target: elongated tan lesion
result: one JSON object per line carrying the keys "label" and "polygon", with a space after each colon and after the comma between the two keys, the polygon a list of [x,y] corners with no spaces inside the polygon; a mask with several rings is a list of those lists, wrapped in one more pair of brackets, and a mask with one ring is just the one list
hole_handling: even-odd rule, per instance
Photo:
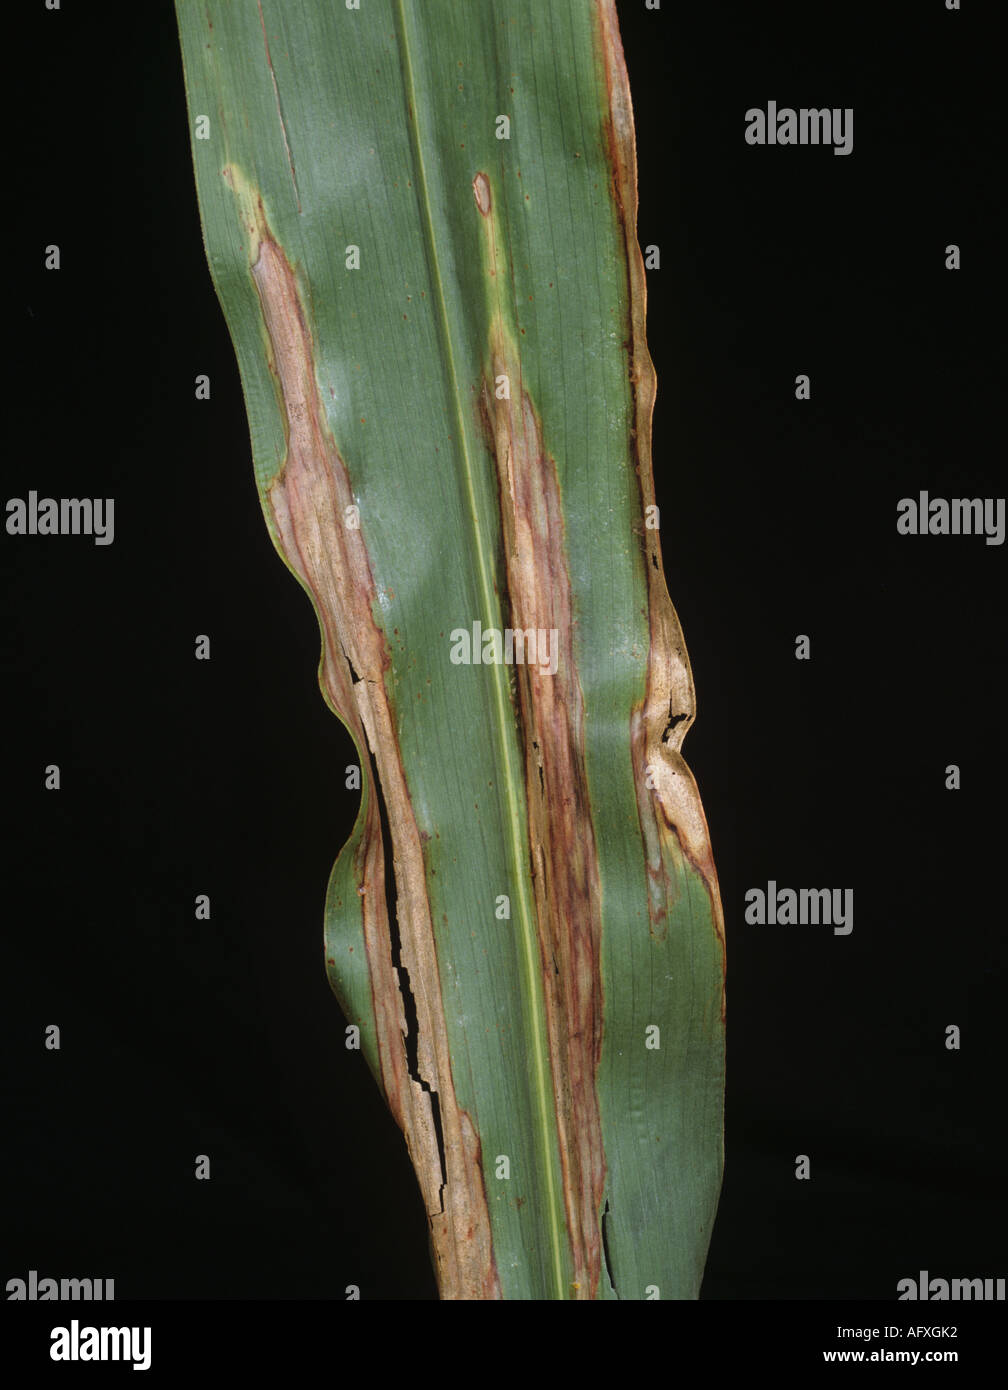
{"label": "elongated tan lesion", "polygon": [[[404,1132],[428,1214],[442,1298],[489,1299],[500,1298],[478,1136],[455,1096],[419,831],[411,803],[384,678],[390,660],[385,636],[374,620],[376,590],[362,529],[345,524],[354,499],[349,472],[330,434],[316,380],[313,347],[294,270],[270,230],[261,199],[233,165],[224,174],[234,190],[248,238],[251,271],[269,340],[272,370],[285,423],[286,453],[282,468],[267,491],[267,501],[282,552],[313,597],[323,631],[324,655],[320,681],[361,749],[368,748],[383,791],[392,846],[401,959],[415,1003],[417,1026],[415,1070],[412,1074],[404,1045],[407,1029],[399,976],[391,952],[381,820],[377,795],[369,795],[364,836],[356,856],[383,1084],[393,1113]],[[433,1106],[439,1107],[443,1147],[439,1143]]]}
{"label": "elongated tan lesion", "polygon": [[[666,587],[658,529],[640,528],[646,564],[650,639],[645,698],[631,716],[631,750],[648,875],[652,930],[662,935],[664,904],[671,889],[663,862],[662,845],[672,836],[703,879],[710,902],[713,929],[718,939],[722,963],[722,1021],[724,1017],[724,918],[709,832],[697,784],[680,751],[684,737],[697,715],[694,684],[683,632]],[[658,381],[646,342],[646,276],[636,230],[638,206],[636,144],[629,84],[613,0],[595,0],[599,52],[609,98],[609,116],[606,127],[613,200],[619,215],[625,245],[629,304],[630,374],[634,398],[632,442],[644,518],[655,505],[652,457],[652,418]]]}
{"label": "elongated tan lesion", "polygon": [[481,170],[472,185],[484,235],[485,264],[491,283],[490,375],[483,385],[481,408],[485,430],[496,460],[510,624],[518,632],[552,634],[554,663],[524,661],[515,668],[524,757],[528,831],[528,869],[531,874],[572,1275],[571,1290],[575,1298],[590,1299],[597,1295],[602,1263],[600,1216],[606,1173],[595,1077],[601,1050],[603,1001],[600,965],[601,915],[599,871],[585,765],[583,699],[574,652],[572,587],[567,563],[562,504],[555,462],[545,447],[541,422],[522,381],[520,356],[506,322],[504,268],[490,180]]}

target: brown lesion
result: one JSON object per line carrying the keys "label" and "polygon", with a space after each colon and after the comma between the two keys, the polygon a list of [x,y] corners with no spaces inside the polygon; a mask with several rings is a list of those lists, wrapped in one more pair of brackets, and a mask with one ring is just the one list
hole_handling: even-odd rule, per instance
{"label": "brown lesion", "polygon": [[270,343],[271,365],[285,422],[286,454],[282,468],[267,491],[267,502],[283,554],[313,596],[323,630],[324,652],[321,680],[326,693],[362,750],[368,748],[384,795],[393,852],[401,962],[408,974],[417,1018],[415,1072],[411,1071],[404,1044],[407,1028],[398,972],[392,960],[379,797],[369,795],[364,835],[356,857],[382,1079],[392,1112],[404,1132],[428,1214],[442,1298],[492,1299],[501,1297],[494,1257],[478,1135],[455,1096],[420,837],[409,794],[385,679],[390,663],[386,637],[375,621],[376,588],[362,531],[346,524],[347,508],[354,504],[352,480],[330,434],[316,381],[313,347],[293,267],[270,231],[261,200],[242,199],[252,258],[251,270]]}
{"label": "brown lesion", "polygon": [[[529,835],[529,870],[532,878],[564,1197],[571,1253],[571,1296],[590,1300],[597,1292],[603,1260],[599,1216],[606,1172],[596,1086],[596,1071],[601,1053],[603,1000],[600,966],[601,915],[599,874],[584,754],[584,703],[575,663],[571,582],[567,566],[562,506],[555,462],[546,451],[541,424],[521,381],[520,362],[498,319],[491,333],[491,380],[483,383],[481,414],[497,465],[510,625],[519,631],[556,632],[557,670],[526,662],[515,667],[524,753]],[[493,385],[506,376],[510,393],[500,399]],[[473,186],[481,213],[479,178]],[[490,205],[488,185],[483,202]]]}
{"label": "brown lesion", "polygon": [[[641,528],[648,585],[650,640],[645,699],[631,714],[631,741],[634,775],[649,878],[649,904],[654,935],[661,935],[665,929],[663,904],[672,888],[662,865],[662,842],[672,835],[705,884],[722,959],[722,1021],[724,1017],[725,940],[723,911],[708,828],[696,782],[679,749],[696,715],[694,684],[683,633],[666,587],[658,529]],[[655,503],[652,458],[652,418],[658,382],[646,342],[646,276],[636,230],[638,205],[635,133],[629,85],[613,0],[595,0],[600,52],[609,99],[609,116],[605,131],[613,183],[613,196],[624,236],[628,280],[630,377],[634,400],[634,420],[631,435],[644,517]],[[654,787],[646,786],[647,768]]]}

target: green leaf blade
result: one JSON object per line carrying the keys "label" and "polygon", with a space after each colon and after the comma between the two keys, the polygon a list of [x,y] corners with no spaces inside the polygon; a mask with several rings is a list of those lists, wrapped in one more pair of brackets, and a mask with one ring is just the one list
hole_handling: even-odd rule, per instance
{"label": "green leaf blade", "polygon": [[[650,483],[649,412],[630,376],[644,374],[642,303],[636,313],[612,139],[609,6],[363,2],[361,11],[308,3],[177,3],[191,117],[210,115],[212,139],[192,142],[209,262],[238,354],[263,509],[276,546],[313,599],[324,638],[323,691],[387,786],[387,825],[367,790],[353,837],[338,858],[327,899],[326,953],[331,979],[413,1150],[436,1240],[453,1251],[441,1272],[446,1296],[593,1297],[696,1297],[719,1184],[723,1074],[722,941],[714,867],[641,809],[639,753],[660,743],[653,669],[677,624],[660,607],[642,520]],[[535,803],[527,717],[546,708],[505,664],[452,664],[453,630],[509,626],[516,601],[501,490],[505,454],[530,442],[520,411],[527,400],[542,435],[528,459],[555,483],[561,521],[551,559],[570,587],[571,692],[583,705],[581,725],[556,737],[558,756],[572,741],[584,797],[582,829],[562,853]],[[361,580],[354,610],[315,552],[307,560],[278,516],[308,489],[289,464],[298,425],[278,364],[285,332],[266,312],[255,257],[264,236],[288,267],[283,312],[303,324],[317,407],[318,452],[360,512],[346,572]],[[585,842],[584,911],[559,949],[595,950],[597,983],[564,985],[552,1003],[542,876],[560,884],[565,856]],[[403,963],[382,947],[384,853],[395,857]],[[596,1041],[565,1042],[563,1020],[584,994],[601,1019]],[[478,1208],[480,1186],[489,1229],[482,1255],[470,1258],[465,1216],[464,1187]],[[416,1061],[393,1056],[407,1021],[400,992],[419,994]],[[328,499],[321,535],[344,544],[334,486],[306,470]],[[502,361],[514,376],[516,414],[493,402],[492,387]],[[439,1182],[428,1110],[438,1103],[449,1117]],[[472,186],[481,175],[492,197],[493,216],[483,217]],[[692,839],[697,848],[695,788],[683,763]],[[607,1206],[606,1239],[615,1292],[602,1259],[602,1215]],[[660,1025],[661,1048],[645,1051],[645,1028]],[[348,632],[330,617],[342,605],[355,616]],[[680,685],[693,696],[680,633]],[[650,732],[633,744],[634,710]],[[510,119],[509,140],[496,138],[498,116]],[[510,898],[509,918],[494,915],[499,895]],[[353,632],[368,630],[357,665]]]}

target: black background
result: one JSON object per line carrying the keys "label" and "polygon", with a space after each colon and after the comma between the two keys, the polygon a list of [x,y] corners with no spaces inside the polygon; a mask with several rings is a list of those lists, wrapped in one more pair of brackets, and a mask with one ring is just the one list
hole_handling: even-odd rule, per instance
{"label": "black background", "polygon": [[[902,496],[995,497],[1005,492],[999,405],[1000,138],[988,7],[896,6],[666,3],[654,14],[636,0],[618,5],[640,140],[640,244],[661,246],[661,270],[649,272],[648,339],[658,372],[655,468],[667,578],[692,657],[700,715],[684,746],[708,813],[728,925],[728,1069],[725,1183],[702,1296],[707,1300],[892,1299],[903,1276],[1003,1277],[1002,1114],[1004,639],[1001,611],[1005,550],[978,539],[898,537],[895,505]],[[21,93],[8,107],[8,185],[15,235],[7,266],[9,340],[15,347],[3,496],[115,496],[115,544],[1,536],[5,696],[3,1049],[9,1080],[4,1276],[114,1277],[117,1299],[339,1299],[355,1283],[365,1299],[434,1299],[423,1212],[405,1148],[361,1056],[343,1048],[343,1020],[322,969],[321,916],[327,874],[357,810],[342,771],[356,757],[317,689],[318,629],[309,604],[272,549],[258,506],[238,374],[201,245],[173,8],[169,3],[65,5],[53,14],[22,2],[6,60]],[[743,113],[768,103],[855,108],[853,153],[746,146]],[[854,932],[744,925],[743,893],[768,883],[854,887]],[[61,245],[59,274],[41,269],[46,244]],[[211,635],[212,661],[193,660],[195,634]],[[212,896],[212,921],[194,921],[195,894]],[[211,376],[212,401],[194,401],[196,372]],[[60,764],[62,790],[42,790],[46,764]],[[196,1154],[211,1155],[212,1180],[194,1181]],[[812,661],[794,660],[796,634],[811,636]],[[962,246],[962,271],[943,268],[949,242]],[[946,764],[961,765],[962,791],[945,790]],[[811,1156],[812,1181],[795,1181],[796,1154]],[[812,400],[794,400],[797,373],[811,376]],[[49,1023],[63,1030],[59,1053],[43,1048]],[[962,1051],[945,1051],[949,1023],[962,1028]]]}

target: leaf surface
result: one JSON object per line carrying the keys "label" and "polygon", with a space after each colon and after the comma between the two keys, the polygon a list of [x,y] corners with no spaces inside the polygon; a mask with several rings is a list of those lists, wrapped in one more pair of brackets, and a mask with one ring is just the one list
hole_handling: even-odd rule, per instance
{"label": "leaf surface", "polygon": [[176,0],[207,258],[239,360],[263,513],[278,551],[312,598],[322,631],[321,691],[356,740],[365,783],[357,822],[333,869],[324,916],[328,976],[409,1145],[429,1218],[444,1298],[689,1298],[697,1296],[721,1180],[724,1046],[724,932],[709,836],[694,781],[678,750],[694,715],[692,680],[681,631],[666,591],[654,515],[649,432],[656,384],[644,337],[644,272],[636,237],[636,168],[627,78],[611,0],[477,2],[362,0],[359,9],[304,0]]}

